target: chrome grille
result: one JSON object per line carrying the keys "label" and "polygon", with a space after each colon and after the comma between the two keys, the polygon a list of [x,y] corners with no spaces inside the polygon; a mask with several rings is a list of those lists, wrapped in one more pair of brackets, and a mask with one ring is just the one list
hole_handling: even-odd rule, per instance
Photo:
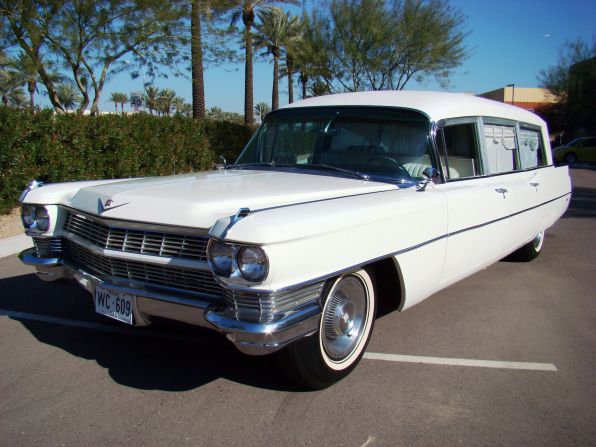
{"label": "chrome grille", "polygon": [[274,321],[275,317],[309,302],[316,301],[320,298],[324,284],[324,282],[320,282],[300,289],[286,292],[272,293],[255,293],[240,291],[225,290],[224,297],[234,312],[236,319],[244,321],[263,323],[268,323]]}
{"label": "chrome grille", "polygon": [[127,228],[113,227],[97,221],[78,213],[68,211],[63,230],[101,248],[119,251],[165,257],[207,261],[206,248],[209,237]]}
{"label": "chrome grille", "polygon": [[65,240],[65,259],[76,266],[89,273],[104,276],[129,280],[146,284],[202,293],[215,296],[222,296],[222,290],[210,271],[164,266],[142,262],[111,258],[99,255],[71,241]]}
{"label": "chrome grille", "polygon": [[63,248],[62,239],[58,237],[34,237],[33,241],[36,252],[37,257],[42,258],[49,258],[58,257],[62,256]]}

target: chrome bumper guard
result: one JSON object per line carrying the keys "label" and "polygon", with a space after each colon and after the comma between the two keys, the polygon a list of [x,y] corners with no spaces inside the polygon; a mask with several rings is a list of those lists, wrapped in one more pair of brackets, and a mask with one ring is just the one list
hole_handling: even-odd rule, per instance
{"label": "chrome bumper guard", "polygon": [[264,323],[245,321],[238,318],[237,310],[233,309],[223,299],[190,299],[166,293],[134,287],[130,287],[103,280],[64,263],[62,257],[39,257],[35,248],[30,248],[20,253],[19,258],[25,264],[35,267],[37,275],[44,281],[52,281],[63,278],[73,279],[93,295],[96,285],[98,285],[134,295],[136,299],[136,309],[134,309],[134,324],[140,326],[151,324],[151,317],[162,317],[212,329],[224,334],[241,352],[251,355],[262,355],[275,352],[288,344],[305,336],[311,335],[317,330],[322,310],[317,296],[313,296],[314,300],[283,312],[277,319]]}

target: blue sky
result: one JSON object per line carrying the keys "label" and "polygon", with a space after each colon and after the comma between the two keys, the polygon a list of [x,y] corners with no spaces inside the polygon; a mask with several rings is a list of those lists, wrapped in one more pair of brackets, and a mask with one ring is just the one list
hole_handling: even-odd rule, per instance
{"label": "blue sky", "polygon": [[[465,44],[472,49],[472,55],[453,74],[449,91],[481,93],[499,88],[512,83],[517,87],[537,87],[537,74],[540,70],[556,63],[560,46],[567,40],[575,40],[578,36],[590,42],[596,33],[596,0],[545,0],[541,1],[505,0],[492,1],[474,0],[451,0],[451,5],[461,9],[468,19],[466,28],[470,33]],[[218,106],[226,111],[243,113],[244,89],[244,63],[234,65],[208,66],[205,72],[206,107]],[[255,59],[254,74],[254,103],[271,101],[272,64]],[[129,75],[122,74],[112,78],[104,90],[101,109],[111,111],[115,107],[108,100],[112,91],[127,92],[142,89],[142,79],[131,80]],[[171,88],[191,103],[191,78],[171,78],[155,80],[155,85],[160,88]],[[413,81],[405,87],[410,90],[441,90],[440,86],[429,78],[425,83],[419,84]],[[287,79],[282,79],[280,87],[280,105],[287,104]]]}

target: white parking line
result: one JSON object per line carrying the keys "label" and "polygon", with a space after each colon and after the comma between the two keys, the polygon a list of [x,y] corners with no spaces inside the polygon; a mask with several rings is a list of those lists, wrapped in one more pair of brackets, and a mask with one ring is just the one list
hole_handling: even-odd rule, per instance
{"label": "white parking line", "polygon": [[467,359],[420,356],[393,354],[366,352],[364,358],[372,360],[379,360],[395,362],[421,363],[428,364],[475,367],[524,370],[543,371],[557,371],[556,365],[549,363],[517,362]]}
{"label": "white parking line", "polygon": [[[0,316],[7,316],[17,319],[37,321],[65,326],[96,330],[105,332],[151,338],[206,344],[228,344],[223,340],[211,339],[178,335],[152,331],[145,329],[123,327],[103,325],[99,323],[82,321],[29,313],[0,309]],[[549,363],[515,362],[435,357],[367,352],[363,355],[365,359],[387,361],[456,366],[477,367],[539,371],[557,371],[556,365]]]}

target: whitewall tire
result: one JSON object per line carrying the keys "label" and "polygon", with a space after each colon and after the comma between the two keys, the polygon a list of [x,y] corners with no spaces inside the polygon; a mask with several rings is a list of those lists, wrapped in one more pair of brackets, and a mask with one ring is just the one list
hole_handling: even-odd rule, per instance
{"label": "whitewall tire", "polygon": [[363,355],[372,333],[376,311],[376,301],[374,281],[372,274],[363,269],[355,272],[343,275],[333,281],[326,291],[322,301],[322,313],[318,331],[314,334],[294,343],[279,354],[280,365],[288,377],[302,386],[315,389],[322,389],[345,377],[358,363]]}

